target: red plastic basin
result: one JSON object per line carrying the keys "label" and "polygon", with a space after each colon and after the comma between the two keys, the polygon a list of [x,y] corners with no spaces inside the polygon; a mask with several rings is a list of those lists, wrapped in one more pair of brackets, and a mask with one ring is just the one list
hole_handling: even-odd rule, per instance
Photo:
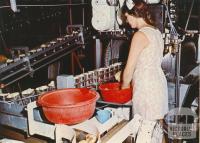
{"label": "red plastic basin", "polygon": [[38,104],[42,107],[45,117],[51,122],[59,124],[67,124],[69,125],[79,123],[90,118],[93,114],[95,110],[96,102],[96,101],[99,97],[98,93],[95,91],[85,88],[73,88],[68,89],[63,89],[50,92],[44,94],[38,97]]}
{"label": "red plastic basin", "polygon": [[119,82],[115,82],[113,83],[107,83],[101,84],[99,85],[99,89],[101,93],[103,100],[107,102],[121,103],[125,103],[131,100],[132,98],[132,88],[122,89],[120,89],[121,84]]}

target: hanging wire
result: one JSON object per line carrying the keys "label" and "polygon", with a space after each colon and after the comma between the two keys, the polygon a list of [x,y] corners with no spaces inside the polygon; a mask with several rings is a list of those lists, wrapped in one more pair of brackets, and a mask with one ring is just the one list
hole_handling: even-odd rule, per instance
{"label": "hanging wire", "polygon": [[184,30],[188,30],[187,29],[191,15],[192,10],[194,5],[194,0],[192,0],[191,7],[190,5],[190,10],[188,16]]}
{"label": "hanging wire", "polygon": [[170,30],[170,34],[175,36],[179,36],[178,32],[177,31],[172,22],[169,12],[167,5],[165,4],[166,9],[168,18],[169,18]]}
{"label": "hanging wire", "polygon": [[[194,5],[194,0],[192,0],[191,7],[190,5],[190,10],[188,16],[184,30],[186,31],[188,27],[189,22],[191,15],[192,10]],[[183,42],[185,39],[185,34],[182,39]]]}
{"label": "hanging wire", "polygon": [[0,6],[0,9],[5,8],[9,8],[11,6]]}
{"label": "hanging wire", "polygon": [[[17,5],[17,7],[54,7],[67,6],[75,6],[82,5],[86,5],[89,3],[80,3],[78,4],[61,4],[47,5]],[[4,5],[6,6],[0,6],[0,9],[5,8],[10,8],[10,6],[8,5]]]}

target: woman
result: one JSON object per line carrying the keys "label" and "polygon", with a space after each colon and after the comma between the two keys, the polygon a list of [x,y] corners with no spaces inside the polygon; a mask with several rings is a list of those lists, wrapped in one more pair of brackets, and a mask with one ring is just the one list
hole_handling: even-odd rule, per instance
{"label": "woman", "polygon": [[153,121],[158,120],[162,122],[163,117],[168,111],[168,101],[167,84],[165,76],[161,68],[161,61],[163,57],[164,44],[161,33],[155,26],[150,14],[148,5],[142,1],[137,1],[131,4],[129,0],[129,3],[123,7],[123,12],[129,25],[133,28],[139,29],[134,35],[131,42],[128,58],[122,77],[122,84],[121,88],[124,89],[130,87],[131,82],[133,86],[133,100],[132,98],[133,106],[133,113],[141,115],[145,120],[149,120]]}

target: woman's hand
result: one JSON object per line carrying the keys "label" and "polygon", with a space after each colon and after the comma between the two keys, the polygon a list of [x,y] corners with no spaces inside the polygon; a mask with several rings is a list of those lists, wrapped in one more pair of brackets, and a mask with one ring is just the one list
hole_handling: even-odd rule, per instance
{"label": "woman's hand", "polygon": [[130,88],[130,84],[126,84],[122,83],[121,85],[121,89],[125,89]]}
{"label": "woman's hand", "polygon": [[115,78],[119,83],[121,80],[121,71],[117,72],[114,76]]}

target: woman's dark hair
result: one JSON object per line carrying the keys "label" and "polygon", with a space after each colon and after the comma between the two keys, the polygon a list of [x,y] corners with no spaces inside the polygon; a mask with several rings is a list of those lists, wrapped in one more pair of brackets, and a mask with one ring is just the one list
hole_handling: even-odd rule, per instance
{"label": "woman's dark hair", "polygon": [[122,14],[123,14],[127,13],[136,17],[140,17],[143,18],[146,23],[151,25],[154,26],[155,26],[155,22],[151,13],[150,10],[149,6],[143,1],[141,0],[133,0],[134,5],[132,9],[128,9],[128,7],[126,5],[126,0],[122,8]]}

